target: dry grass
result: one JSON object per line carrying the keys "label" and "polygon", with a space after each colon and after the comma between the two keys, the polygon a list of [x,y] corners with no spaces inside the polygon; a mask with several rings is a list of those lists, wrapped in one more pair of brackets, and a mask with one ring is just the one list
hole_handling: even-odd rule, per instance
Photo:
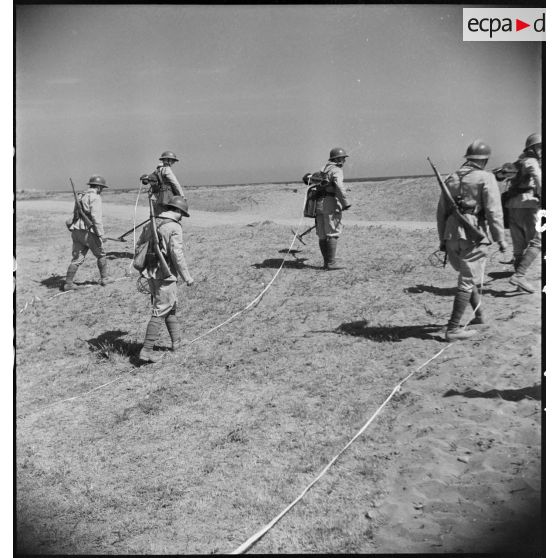
{"label": "dry grass", "polygon": [[[149,298],[137,292],[133,279],[45,300],[57,292],[69,260],[70,244],[63,224],[45,215],[18,221],[18,309],[38,294],[42,299],[17,316],[17,487],[18,539],[22,552],[124,554],[218,553],[231,551],[279,512],[311,481],[379,406],[397,382],[443,347],[440,331],[450,310],[454,273],[430,267],[426,257],[437,246],[434,230],[402,231],[371,226],[348,228],[338,249],[349,269],[323,273],[314,238],[295,257],[289,256],[284,269],[259,305],[175,355],[165,351],[171,344],[165,331],[157,344],[166,354],[161,364],[138,366],[136,360],[149,316]],[[261,553],[324,552],[390,552],[390,544],[377,542],[389,514],[382,520],[397,474],[397,454],[409,449],[392,437],[399,417],[424,408],[423,393],[435,393],[437,404],[454,412],[460,405],[452,399],[440,400],[443,391],[471,386],[480,370],[490,374],[490,360],[468,356],[466,348],[456,347],[452,354],[463,358],[463,370],[449,385],[440,385],[434,374],[453,365],[438,363],[425,369],[410,389],[401,394],[301,503],[254,548]],[[292,238],[288,227],[262,222],[253,226],[225,226],[185,231],[188,260],[196,284],[190,288],[180,284],[179,316],[186,339],[194,339],[254,300],[275,273]],[[355,200],[367,199],[373,212],[409,206],[408,219],[424,220],[420,203],[410,204],[397,194],[390,203],[382,201],[396,184],[380,184],[372,197],[366,185],[351,185]],[[232,201],[234,189],[219,190],[212,206],[209,193],[192,192],[190,203],[219,210]],[[112,273],[123,277],[130,266],[131,242],[109,254]],[[95,260],[89,256],[76,279],[91,283],[97,280]],[[455,552],[461,543],[448,536],[436,551]],[[48,406],[111,381],[111,385],[69,402]],[[243,194],[260,203],[265,193],[253,188]],[[509,376],[510,387],[523,387],[525,377]],[[521,370],[533,360],[526,354],[516,356]],[[445,440],[429,431],[430,449]],[[538,410],[538,401],[525,402],[525,414]],[[420,429],[404,425],[414,439],[424,435]],[[523,464],[522,475],[533,475],[533,465]],[[505,308],[501,298],[495,297],[488,304]],[[471,510],[467,519],[480,518],[480,510]],[[538,355],[538,343],[533,339],[532,352]]]}

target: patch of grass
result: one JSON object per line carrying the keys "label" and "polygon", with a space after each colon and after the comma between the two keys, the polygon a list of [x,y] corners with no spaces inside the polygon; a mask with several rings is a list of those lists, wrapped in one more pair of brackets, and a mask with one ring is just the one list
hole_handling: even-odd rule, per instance
{"label": "patch of grass", "polygon": [[[165,356],[160,363],[138,367],[132,362],[141,345],[150,313],[149,296],[136,291],[135,276],[103,288],[97,285],[32,306],[17,316],[17,513],[21,548],[44,553],[73,554],[220,553],[232,550],[290,503],[362,426],[402,378],[443,346],[435,330],[447,320],[455,287],[455,273],[426,265],[426,247],[437,247],[433,230],[406,231],[358,226],[346,228],[337,248],[348,269],[329,273],[318,269],[321,258],[315,237],[296,254],[304,264],[285,267],[259,303],[218,330],[175,353],[165,351],[171,341],[164,327],[156,344]],[[347,451],[297,507],[254,547],[254,552],[390,552],[389,546],[378,544],[375,529],[390,529],[390,523],[374,525],[364,514],[379,494],[392,495],[399,480],[399,462],[423,439],[433,448],[446,447],[455,431],[444,430],[446,407],[458,398],[442,399],[440,393],[494,373],[499,361],[485,359],[486,345],[479,345],[471,355],[469,347],[454,347],[453,360],[427,368],[397,395],[372,427]],[[191,288],[179,283],[178,317],[184,338],[191,341],[229,318],[259,295],[278,269],[269,260],[281,262],[292,238],[289,228],[258,216],[258,226],[184,227],[189,267],[196,282]],[[69,259],[68,235],[55,216],[42,215],[29,232],[18,220],[18,306],[38,295],[45,300],[53,292],[51,277],[62,276]],[[409,196],[426,185],[395,181],[389,185],[351,184],[355,210],[379,204],[366,218],[390,219],[398,212],[421,221],[427,212],[409,203]],[[235,197],[256,210],[272,195],[283,196],[287,207],[300,199],[285,186],[218,191],[191,192],[210,208],[223,207]],[[531,340],[519,338],[496,328],[492,342],[512,352],[525,375],[540,349]],[[517,315],[507,299],[489,297],[486,304],[494,314],[510,316],[504,325],[512,329]],[[503,407],[491,416],[505,432],[513,431],[514,409]],[[406,458],[427,469],[437,466],[441,454],[415,453]],[[79,280],[96,282],[99,271],[90,257],[81,268]],[[438,406],[436,428],[424,436],[420,417]],[[538,317],[535,307],[521,314],[525,331],[532,331]],[[130,259],[115,256],[111,273],[124,277]],[[465,404],[494,405],[488,399],[467,399]],[[73,401],[48,407],[51,403],[89,392]],[[90,390],[116,378],[120,380],[101,390]],[[505,446],[492,447],[507,459]],[[456,408],[449,409],[452,419],[460,418]],[[468,423],[458,435],[466,440]],[[398,183],[404,195],[392,194]],[[536,474],[525,467],[526,479]],[[479,432],[488,419],[474,426]]]}

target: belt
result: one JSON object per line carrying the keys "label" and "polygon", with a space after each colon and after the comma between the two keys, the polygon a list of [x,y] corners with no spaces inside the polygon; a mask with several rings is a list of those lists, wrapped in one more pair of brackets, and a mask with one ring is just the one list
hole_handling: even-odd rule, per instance
{"label": "belt", "polygon": [[334,197],[337,195],[334,193],[326,192],[324,193],[320,193],[316,196],[319,198],[325,197],[327,196]]}

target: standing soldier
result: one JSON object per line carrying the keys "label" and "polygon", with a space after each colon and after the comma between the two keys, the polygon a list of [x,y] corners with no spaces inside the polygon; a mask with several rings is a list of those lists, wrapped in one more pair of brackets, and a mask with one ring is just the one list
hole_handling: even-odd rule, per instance
{"label": "standing soldier", "polygon": [[[158,261],[154,267],[145,269],[140,274],[148,280],[152,303],[152,315],[148,324],[143,347],[139,355],[140,360],[150,362],[157,362],[162,358],[152,350],[157,339],[163,322],[165,323],[171,338],[173,352],[180,347],[182,340],[179,324],[176,316],[177,304],[177,286],[178,276],[182,277],[188,286],[193,285],[193,280],[188,270],[183,247],[183,233],[180,221],[183,215],[189,217],[187,201],[182,197],[176,196],[171,198],[164,209],[156,220],[156,225],[160,239],[160,249],[170,271],[170,276],[165,278]],[[151,224],[147,223],[144,227],[138,241],[138,246],[151,238],[152,233]]]}
{"label": "standing soldier", "polygon": [[319,245],[324,261],[324,269],[329,270],[343,269],[336,261],[337,242],[342,231],[342,211],[349,209],[346,190],[343,183],[344,176],[343,167],[348,156],[344,149],[337,147],[331,149],[328,161],[321,171],[327,178],[327,185],[317,190],[316,217],[316,232],[319,239]]}
{"label": "standing soldier", "polygon": [[[100,284],[104,286],[115,281],[108,276],[106,255],[103,244],[104,238],[104,232],[102,220],[102,202],[101,198],[102,190],[108,187],[104,178],[98,175],[93,175],[87,184],[91,187],[84,193],[79,194],[73,217],[66,222],[72,236],[72,260],[67,271],[64,287],[64,291],[75,290],[79,288],[74,283],[74,278],[79,267],[83,262],[90,249],[97,259],[97,264],[101,277]],[[81,211],[89,223],[84,222]],[[77,204],[81,206],[79,212]]]}
{"label": "standing soldier", "polygon": [[508,199],[506,206],[509,212],[509,227],[512,240],[515,272],[510,279],[511,284],[517,286],[519,290],[530,293],[534,293],[535,289],[525,278],[526,272],[541,251],[541,234],[537,229],[537,220],[541,206],[542,181],[541,174],[542,139],[539,134],[535,133],[528,136],[525,147],[516,164],[518,171],[516,177],[511,180],[511,184],[506,194]]}
{"label": "standing soldier", "polygon": [[162,163],[158,165],[155,171],[150,175],[143,175],[141,178],[143,184],[150,184],[153,196],[155,216],[165,210],[166,206],[172,197],[177,196],[184,198],[183,190],[171,168],[174,163],[179,160],[172,151],[164,151],[159,159]]}
{"label": "standing soldier", "polygon": [[[446,340],[451,341],[466,339],[474,335],[476,331],[460,328],[460,321],[469,303],[475,310],[475,317],[470,324],[485,324],[477,286],[482,280],[490,241],[486,239],[477,243],[469,238],[465,229],[459,222],[443,192],[438,203],[437,216],[438,231],[441,250],[446,251],[451,265],[459,273],[457,286],[458,290],[454,300],[452,313],[446,330]],[[445,183],[450,193],[467,221],[487,235],[487,223],[493,239],[498,243],[501,252],[505,252],[506,246],[504,238],[503,217],[499,190],[494,175],[484,170],[491,152],[490,147],[481,140],[476,140],[468,146],[465,156],[466,162],[446,179]]]}

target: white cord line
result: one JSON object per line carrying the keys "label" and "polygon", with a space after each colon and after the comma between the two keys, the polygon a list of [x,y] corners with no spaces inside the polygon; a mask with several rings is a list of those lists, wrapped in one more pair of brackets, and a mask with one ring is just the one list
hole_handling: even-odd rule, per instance
{"label": "white cord line", "polygon": [[291,509],[297,504],[312,487],[328,470],[335,462],[349,447],[368,427],[380,413],[390,400],[394,394],[398,392],[403,384],[424,367],[453,345],[452,343],[446,346],[411,373],[395,386],[390,394],[386,399],[364,425],[343,448],[326,466],[312,482],[302,491],[298,497],[294,500],[279,514],[258,532],[247,540],[230,554],[242,554],[247,550],[268,531]]}
{"label": "white cord line", "polygon": [[247,310],[259,301],[270,287],[282,269],[287,258],[290,253],[299,232],[300,227],[304,218],[301,217],[292,241],[289,248],[278,269],[267,285],[254,300],[251,301],[248,305],[231,316],[228,319],[192,340],[187,343],[191,344],[215,331],[231,321],[236,317]]}
{"label": "white cord line", "polygon": [[[303,221],[303,215],[300,220],[288,251],[279,268],[269,283],[255,299],[243,309],[235,313],[224,322],[213,328],[203,334],[188,342],[188,344],[192,344],[196,341],[202,338],[226,324],[255,304],[264,295],[280,272],[285,262],[287,257],[291,250],[297,237],[300,227]],[[77,399],[108,385],[116,381],[121,378],[119,378],[92,389],[86,392],[48,405],[34,412],[41,411],[51,406],[61,403]],[[63,292],[53,296],[58,296],[65,293]]]}
{"label": "white cord line", "polygon": [[[134,227],[133,232],[133,250],[135,254],[136,238],[136,222],[137,208],[141,192],[142,184],[140,180],[140,185],[139,187],[134,209],[134,216],[133,223]],[[134,260],[133,256],[132,259],[130,263],[129,270],[131,272]]]}
{"label": "white cord line", "polygon": [[100,386],[98,386],[84,393],[62,400],[49,404],[42,408],[41,410],[43,410],[52,406],[65,402],[71,401],[84,396],[88,395],[88,394],[107,386],[121,379],[120,377],[112,380]]}

